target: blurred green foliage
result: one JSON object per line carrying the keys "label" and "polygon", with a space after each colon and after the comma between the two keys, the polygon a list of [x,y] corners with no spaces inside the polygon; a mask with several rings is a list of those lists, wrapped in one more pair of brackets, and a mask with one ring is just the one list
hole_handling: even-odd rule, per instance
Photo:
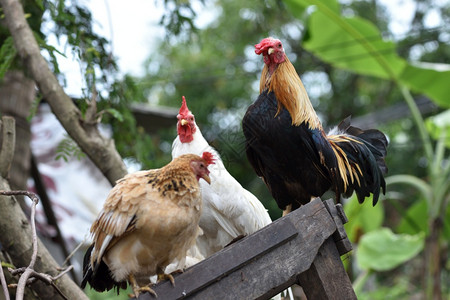
{"label": "blurred green foliage", "polygon": [[107,292],[99,293],[89,287],[85,289],[86,294],[90,300],[126,300],[130,299],[129,294],[132,294],[132,290],[133,289],[129,288],[126,290],[121,290],[119,295],[115,290],[111,290]]}
{"label": "blurred green foliage", "polygon": [[[401,262],[412,257],[410,263],[398,266],[391,263],[392,272],[375,273],[372,264],[383,258],[379,252],[366,251],[370,245],[388,241],[386,255],[405,234],[416,237],[414,254],[421,250],[417,246],[430,232],[430,223],[436,216],[444,219],[440,247],[448,249],[450,234],[449,192],[445,190],[432,201],[427,195],[448,183],[443,170],[450,164],[448,156],[449,133],[448,116],[449,68],[450,54],[448,24],[450,20],[450,9],[440,1],[417,0],[409,32],[399,35],[391,31],[391,18],[385,7],[377,1],[293,0],[238,1],[234,0],[189,1],[165,0],[165,12],[160,24],[166,28],[166,38],[156,42],[158,46],[145,63],[146,74],[139,78],[128,75],[120,77],[108,41],[93,31],[91,13],[82,2],[59,0],[23,1],[32,27],[55,72],[65,85],[64,74],[60,74],[56,60],[57,50],[46,44],[46,37],[41,31],[43,12],[48,10],[47,21],[53,24],[50,31],[68,46],[79,61],[85,76],[83,96],[77,103],[83,112],[98,90],[98,106],[104,123],[112,127],[117,148],[123,157],[138,163],[144,168],[157,168],[170,160],[171,144],[176,135],[175,125],[152,136],[137,126],[129,105],[134,102],[149,102],[154,105],[164,105],[178,108],[184,94],[204,136],[218,150],[231,174],[262,201],[274,219],[282,215],[261,180],[257,178],[246,159],[240,122],[246,109],[257,97],[259,76],[263,62],[253,51],[253,46],[264,37],[273,36],[282,40],[288,55],[302,78],[314,106],[325,126],[330,128],[349,115],[362,116],[404,101],[408,96],[427,95],[438,107],[422,126],[428,131],[418,133],[418,119],[395,119],[378,127],[388,135],[390,143],[386,160],[392,178],[414,179],[426,193],[421,193],[407,185],[391,185],[385,198],[374,208],[367,199],[361,206],[353,196],[344,206],[350,221],[345,227],[352,242],[361,244],[367,264],[358,267],[350,259],[349,270],[360,291],[357,296],[362,299],[408,299],[420,290],[422,256],[407,255],[411,247],[406,247]],[[0,25],[0,76],[9,68],[20,68],[7,32]],[[215,16],[211,23],[197,29],[196,20],[202,13],[202,9]],[[441,26],[433,27],[426,25],[430,12],[439,16]],[[443,262],[443,282],[450,280],[450,264]],[[371,289],[358,285],[365,276],[373,276]],[[110,294],[98,294],[89,290],[90,299],[109,299]],[[444,285],[444,293],[450,294],[449,287]],[[200,10],[193,9],[194,2],[200,6]]]}
{"label": "blurred green foliage", "polygon": [[416,256],[424,247],[424,234],[411,235],[405,234],[395,234],[388,228],[382,228],[366,234],[362,237],[358,245],[357,258],[359,264],[363,269],[367,269],[379,271],[387,271],[392,269]]}
{"label": "blurred green foliage", "polygon": [[361,205],[358,201],[356,195],[353,195],[346,203],[344,207],[345,213],[349,221],[344,227],[348,236],[349,240],[354,243],[358,243],[362,235],[371,231],[379,229],[382,225],[384,221],[385,217],[384,208],[380,205],[376,205],[374,208],[372,204],[372,199],[366,199]]}

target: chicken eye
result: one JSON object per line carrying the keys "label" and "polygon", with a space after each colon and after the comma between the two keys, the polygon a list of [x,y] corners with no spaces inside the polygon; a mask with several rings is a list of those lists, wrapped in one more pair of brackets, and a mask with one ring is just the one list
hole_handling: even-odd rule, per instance
{"label": "chicken eye", "polygon": [[202,162],[200,165],[201,168],[205,168],[205,166]]}
{"label": "chicken eye", "polygon": [[280,42],[278,45],[278,48],[281,48],[282,46]]}

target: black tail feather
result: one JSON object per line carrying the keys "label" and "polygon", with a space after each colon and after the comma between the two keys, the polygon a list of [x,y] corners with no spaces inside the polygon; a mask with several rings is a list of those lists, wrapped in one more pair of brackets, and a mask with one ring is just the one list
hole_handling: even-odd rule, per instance
{"label": "black tail feather", "polygon": [[92,244],[87,250],[84,257],[83,262],[83,278],[80,286],[84,289],[87,283],[98,292],[108,291],[116,287],[118,295],[120,289],[127,289],[127,282],[116,282],[112,277],[109,269],[106,264],[102,260],[98,266],[92,266],[90,262],[91,254],[94,244]]}
{"label": "black tail feather", "polygon": [[373,206],[377,203],[381,189],[384,195],[386,187],[384,176],[388,170],[385,161],[385,157],[387,153],[387,148],[388,142],[386,136],[380,131],[375,129],[363,130],[356,127],[350,126],[350,116],[339,124],[338,129],[342,132],[353,137],[361,143],[339,143],[339,145],[347,155],[347,158],[357,164],[361,168],[363,180],[359,184],[354,182],[344,195],[349,196],[355,191],[361,204],[365,198],[373,194]]}

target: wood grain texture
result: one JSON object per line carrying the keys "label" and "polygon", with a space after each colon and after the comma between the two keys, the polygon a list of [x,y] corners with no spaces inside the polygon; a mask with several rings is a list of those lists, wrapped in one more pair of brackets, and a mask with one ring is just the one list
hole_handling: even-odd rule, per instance
{"label": "wood grain texture", "polygon": [[321,247],[310,269],[302,273],[298,277],[298,282],[302,287],[308,299],[321,300],[326,300],[330,299],[337,300],[352,300],[357,298],[352,287],[351,281],[346,273],[340,258],[339,253],[333,240],[333,238],[328,238]]}
{"label": "wood grain texture", "polygon": [[352,250],[352,245],[348,238],[343,225],[348,222],[347,218],[341,204],[335,205],[333,199],[329,199],[323,202],[325,206],[329,212],[337,226],[337,231],[333,234],[333,238],[335,242],[340,255],[344,255]]}
{"label": "wood grain texture", "polygon": [[[155,286],[154,290],[158,293],[158,299],[268,299],[288,287],[297,282],[298,275],[310,270],[319,274],[314,277],[323,278],[333,278],[335,265],[339,265],[343,269],[341,260],[331,237],[337,228],[333,218],[320,199],[316,199],[267,226],[255,233],[240,240],[190,268],[183,273],[175,276],[175,287],[168,282],[163,282]],[[305,282],[304,289],[316,288],[311,282]],[[143,294],[138,299],[154,299],[150,294]],[[321,291],[335,290],[328,288]],[[351,285],[345,287],[351,289]],[[334,247],[334,251],[329,247]],[[315,266],[316,261],[319,266]]]}

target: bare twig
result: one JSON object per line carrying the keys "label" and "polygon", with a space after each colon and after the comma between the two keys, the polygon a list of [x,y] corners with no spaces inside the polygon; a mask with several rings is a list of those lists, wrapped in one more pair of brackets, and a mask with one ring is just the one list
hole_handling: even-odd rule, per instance
{"label": "bare twig", "polygon": [[82,246],[85,244],[87,239],[85,238],[84,240],[79,243],[71,253],[67,256],[65,260],[62,264],[62,266],[68,265],[66,264],[70,262],[70,260],[73,256],[80,248]]}
{"label": "bare twig", "polygon": [[[50,285],[65,299],[68,299],[53,282],[61,277],[73,268],[73,266],[70,266],[56,276],[52,276],[44,273],[37,272],[33,269],[36,262],[37,255],[38,251],[38,242],[35,221],[36,205],[38,204],[39,200],[38,196],[35,193],[27,191],[0,191],[0,195],[7,195],[11,196],[16,195],[24,195],[29,197],[32,201],[31,213],[30,222],[32,234],[32,254],[30,263],[28,267],[24,267],[13,269],[9,268],[10,273],[14,276],[15,275],[21,274],[18,283],[17,283],[16,300],[23,300],[26,285],[32,283],[36,278]],[[2,283],[2,286],[7,286]]]}
{"label": "bare twig", "polygon": [[5,300],[10,300],[10,297],[7,284],[6,285],[6,280],[5,276],[3,272],[3,268],[0,260],[0,282],[2,286],[5,298]]}
{"label": "bare twig", "polygon": [[[34,281],[38,279],[49,285],[51,285],[64,299],[68,299],[54,283],[54,281],[55,281],[73,269],[73,266],[69,266],[56,276],[52,276],[44,273],[40,273],[33,270],[30,271],[30,277],[26,282],[26,284],[30,284],[34,282]],[[30,270],[29,268],[25,268],[24,267],[15,269],[8,268],[8,269],[12,275],[24,274],[27,270]],[[19,284],[12,284],[8,286],[11,287],[19,287]]]}
{"label": "bare twig", "polygon": [[[33,155],[31,155],[31,174],[35,184],[36,193],[39,195],[44,212],[47,218],[48,224],[54,227],[56,231],[56,235],[55,238],[61,249],[62,254],[66,257],[70,255],[66,245],[61,229],[59,225],[53,208],[50,200],[41,174],[38,168],[37,163]],[[77,281],[77,274],[72,270],[71,274],[74,281]]]}
{"label": "bare twig", "polygon": [[33,268],[36,262],[37,254],[38,250],[37,243],[37,235],[35,225],[35,221],[36,205],[38,204],[39,200],[36,194],[31,192],[25,191],[0,191],[0,194],[5,195],[24,195],[29,197],[33,202],[31,209],[31,215],[30,220],[32,235],[32,246],[33,248],[31,260],[29,266],[25,270],[25,271],[20,278],[17,286],[16,299],[20,300],[23,299],[26,285],[28,279],[34,271]]}
{"label": "bare twig", "polygon": [[[32,233],[30,221],[25,215],[15,199],[13,198],[9,200],[0,193],[1,204],[0,215],[0,232],[1,230],[0,240],[5,251],[11,256],[11,261],[15,264],[10,267],[19,266],[28,266],[30,262],[33,248],[32,241]],[[51,285],[56,285],[61,292],[54,288],[49,288],[48,284],[33,277],[29,279],[35,282],[30,286],[32,290],[38,294],[41,299],[64,299],[60,294],[64,294],[68,299],[79,299],[88,300],[88,298],[78,285],[73,282],[68,276],[62,276]],[[44,245],[38,239],[38,258],[34,267],[34,271],[55,276],[59,273],[59,265],[50,254]],[[0,190],[6,191],[10,190],[9,186],[5,180],[0,177]],[[11,193],[2,193],[6,195]]]}

